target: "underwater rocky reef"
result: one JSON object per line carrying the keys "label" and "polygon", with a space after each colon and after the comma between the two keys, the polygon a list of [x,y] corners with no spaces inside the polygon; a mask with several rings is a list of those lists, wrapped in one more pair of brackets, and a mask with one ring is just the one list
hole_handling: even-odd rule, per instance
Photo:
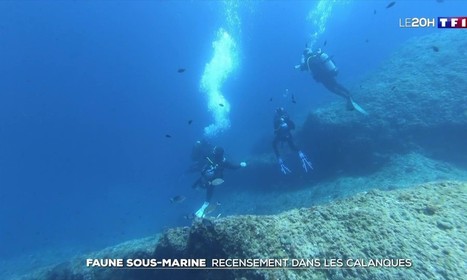
{"label": "underwater rocky reef", "polygon": [[[352,90],[355,94],[355,99],[368,111],[369,116],[344,111],[342,104],[337,103],[318,109],[310,114],[300,133],[301,141],[315,152],[315,165],[331,166],[351,173],[360,170],[372,170],[374,166],[383,163],[387,154],[402,153],[418,150],[432,158],[466,165],[465,144],[467,137],[467,57],[467,38],[455,32],[439,32],[431,35],[411,39],[397,51],[375,72],[362,81],[358,87]],[[358,168],[354,165],[358,157]],[[435,45],[437,51],[432,50]]]}
{"label": "underwater rocky reef", "polygon": [[[412,39],[403,46],[377,71],[372,73],[353,89],[355,100],[368,112],[368,116],[346,110],[342,100],[311,112],[305,122],[297,131],[297,142],[311,157],[316,170],[309,176],[284,177],[279,171],[272,153],[255,155],[240,176],[228,176],[229,184],[241,186],[234,192],[259,191],[262,185],[270,187],[265,195],[274,194],[274,185],[296,185],[314,197],[324,194],[331,198],[321,203],[300,202],[299,198],[308,199],[302,192],[289,199],[290,203],[280,200],[288,197],[283,192],[278,199],[263,199],[265,211],[254,209],[234,209],[241,213],[259,213],[276,215],[239,215],[216,219],[212,218],[194,221],[192,226],[169,229],[161,235],[133,241],[35,272],[18,279],[71,279],[75,280],[108,279],[352,279],[462,279],[467,273],[467,226],[467,177],[464,172],[467,167],[467,36],[459,36],[459,31],[444,31]],[[122,269],[86,268],[85,258],[199,258],[350,259],[411,259],[413,266],[406,268],[280,269],[245,270],[207,270]],[[232,196],[232,205],[246,199]],[[291,162],[291,168],[300,169],[298,163]],[[293,194],[293,186],[284,190]],[[353,192],[342,195],[350,187]]]}
{"label": "underwater rocky reef", "polygon": [[[355,111],[346,110],[344,101],[337,97],[335,102],[311,112],[304,123],[297,129],[296,136],[298,144],[312,159],[315,170],[312,175],[305,178],[287,178],[288,182],[301,182],[327,180],[343,175],[356,176],[365,176],[377,171],[390,161],[390,157],[396,154],[417,152],[433,159],[452,163],[467,168],[467,153],[465,144],[467,137],[467,62],[467,36],[461,36],[457,31],[443,31],[420,37],[416,37],[409,40],[375,71],[371,73],[351,89],[356,102],[362,106],[370,115],[366,116]],[[233,179],[237,181],[245,177],[255,185],[270,185],[283,180],[282,174],[277,172],[277,164],[273,154],[269,153],[255,156],[251,160],[251,168],[244,170],[245,176]],[[301,170],[297,160],[290,160],[291,167],[295,170]]]}
{"label": "underwater rocky reef", "polygon": [[[467,230],[465,224],[467,217],[467,184],[463,182],[447,181],[426,184],[411,188],[388,191],[374,190],[345,199],[314,207],[291,210],[278,215],[258,216],[253,215],[233,216],[220,219],[196,220],[191,227],[185,227],[169,229],[160,236],[130,242],[34,273],[21,279],[42,279],[46,280],[65,279],[81,280],[88,279],[266,279],[460,279],[467,274],[466,259]],[[411,260],[411,267],[350,267],[338,269],[317,269],[312,267],[303,269],[228,269],[218,270],[201,269],[191,270],[86,268],[86,258],[189,259],[193,258],[286,259],[341,259],[345,260],[396,259]]]}

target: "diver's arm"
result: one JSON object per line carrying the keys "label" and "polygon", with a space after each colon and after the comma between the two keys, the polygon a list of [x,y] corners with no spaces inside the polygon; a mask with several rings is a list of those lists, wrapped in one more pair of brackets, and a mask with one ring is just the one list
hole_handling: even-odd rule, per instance
{"label": "diver's arm", "polygon": [[241,164],[234,164],[231,162],[226,160],[223,164],[224,168],[236,170],[234,169],[240,169],[242,167]]}
{"label": "diver's arm", "polygon": [[297,70],[304,71],[308,70],[308,68],[306,60],[304,56],[302,55],[301,59],[300,64],[295,65],[294,69],[295,68]]}

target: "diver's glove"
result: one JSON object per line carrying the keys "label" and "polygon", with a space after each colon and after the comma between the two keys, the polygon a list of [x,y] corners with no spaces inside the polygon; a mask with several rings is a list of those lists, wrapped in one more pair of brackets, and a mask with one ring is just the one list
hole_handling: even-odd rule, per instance
{"label": "diver's glove", "polygon": [[298,151],[300,152],[298,153],[300,158],[302,162],[302,167],[306,170],[304,171],[308,172],[308,167],[311,171],[313,168],[311,162],[310,162],[302,151]]}
{"label": "diver's glove", "polygon": [[240,162],[240,166],[242,167],[246,167],[247,165],[247,163],[245,162]]}
{"label": "diver's glove", "polygon": [[282,159],[280,157],[278,162],[280,166],[281,170],[282,173],[286,175],[287,173],[291,173],[291,170],[286,166],[285,165]]}
{"label": "diver's glove", "polygon": [[204,203],[201,207],[195,214],[198,218],[203,218],[205,217],[205,213],[204,213],[206,208],[209,206],[209,202],[204,202]]}

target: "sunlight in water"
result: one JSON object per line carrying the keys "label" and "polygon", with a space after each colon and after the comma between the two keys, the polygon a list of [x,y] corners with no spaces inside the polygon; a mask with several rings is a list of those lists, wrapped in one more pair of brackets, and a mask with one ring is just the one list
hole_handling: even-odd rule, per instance
{"label": "sunlight in water", "polygon": [[[240,1],[238,0],[229,0],[231,1],[226,1],[224,2],[225,10],[225,18],[227,26],[227,28],[231,33],[240,31],[241,27],[241,22],[240,17],[238,12],[240,8]],[[247,2],[243,3],[247,5]]]}
{"label": "sunlight in water", "polygon": [[308,43],[308,47],[312,48],[320,36],[324,33],[326,29],[326,25],[331,14],[333,8],[336,3],[343,4],[347,3],[347,0],[320,0],[314,8],[310,10],[308,14],[307,19],[311,24],[311,29],[310,40]]}
{"label": "sunlight in water", "polygon": [[206,94],[208,101],[208,109],[212,114],[215,121],[204,129],[205,136],[209,137],[213,137],[230,127],[229,113],[230,111],[230,105],[222,93],[221,88],[224,82],[231,72],[235,69],[237,62],[237,52],[235,40],[232,37],[227,31],[222,28],[219,28],[216,39],[213,43],[214,54],[210,62],[206,64],[203,75],[201,79],[201,90]]}

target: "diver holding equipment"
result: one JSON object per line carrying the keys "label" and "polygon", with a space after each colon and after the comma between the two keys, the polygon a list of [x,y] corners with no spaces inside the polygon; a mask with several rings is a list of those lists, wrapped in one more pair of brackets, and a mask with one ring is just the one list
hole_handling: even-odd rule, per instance
{"label": "diver holding equipment", "polygon": [[201,172],[201,176],[193,183],[192,187],[196,189],[206,189],[206,197],[205,201],[199,210],[194,214],[200,218],[204,218],[206,209],[210,204],[211,198],[212,198],[215,186],[221,185],[224,181],[223,176],[223,172],[225,168],[230,169],[237,169],[242,168],[247,166],[246,162],[240,162],[240,164],[234,164],[226,160],[224,156],[224,148],[217,146],[214,148],[211,156],[206,157],[206,163]]}

